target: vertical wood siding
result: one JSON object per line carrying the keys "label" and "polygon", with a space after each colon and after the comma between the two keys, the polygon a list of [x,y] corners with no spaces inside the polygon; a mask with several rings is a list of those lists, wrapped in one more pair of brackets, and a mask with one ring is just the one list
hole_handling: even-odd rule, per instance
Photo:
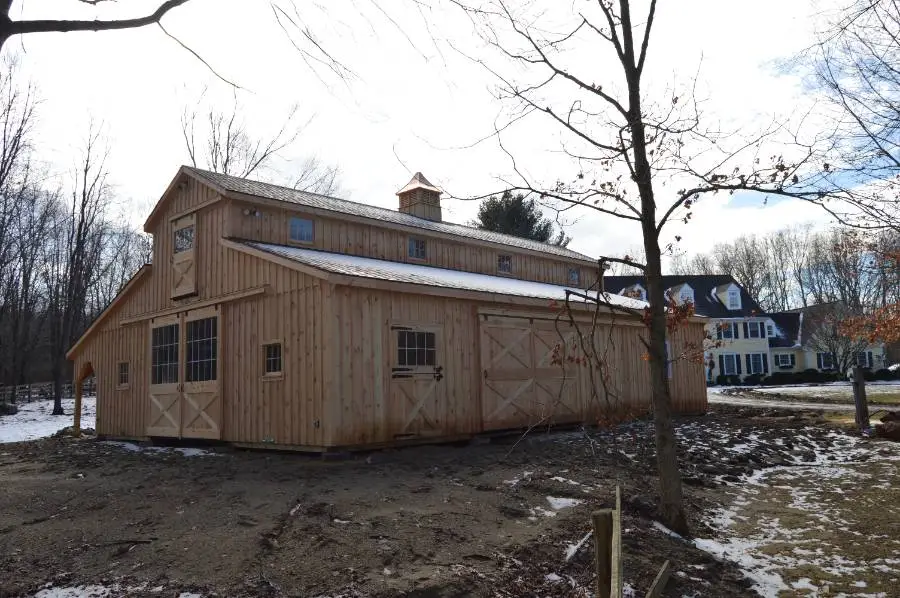
{"label": "vertical wood siding", "polygon": [[[303,247],[392,261],[421,263],[444,268],[504,276],[497,271],[498,256],[502,254],[513,256],[511,278],[565,285],[569,284],[569,267],[578,267],[583,287],[596,281],[596,268],[587,267],[579,262],[548,258],[517,251],[514,247],[490,247],[469,244],[462,238],[457,242],[435,236],[426,230],[409,233],[379,226],[375,223],[368,225],[319,216],[303,211],[300,207],[292,209],[249,205],[235,201],[228,201],[226,235],[236,238]],[[310,243],[296,243],[289,240],[289,220],[292,216],[306,218],[314,221],[314,241]],[[427,240],[428,260],[411,260],[408,255],[408,240],[411,236]],[[244,215],[244,209],[253,207],[259,212],[255,215]]]}

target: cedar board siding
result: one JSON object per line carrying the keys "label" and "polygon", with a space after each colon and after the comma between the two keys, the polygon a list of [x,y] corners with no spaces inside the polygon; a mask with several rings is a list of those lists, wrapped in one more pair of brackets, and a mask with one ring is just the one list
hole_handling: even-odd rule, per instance
{"label": "cedar board siding", "polygon": [[[369,225],[304,212],[301,206],[292,209],[253,205],[231,200],[227,204],[228,221],[226,227],[226,236],[276,244],[296,246],[398,262],[423,263],[437,267],[502,276],[497,270],[497,258],[499,254],[512,255],[513,262],[512,278],[564,285],[568,285],[568,270],[570,266],[579,268],[583,286],[588,286],[596,280],[596,269],[562,259],[544,258],[524,252],[517,252],[515,247],[498,247],[494,249],[481,245],[474,245],[463,239],[455,242],[431,234],[426,230],[409,233],[373,224]],[[289,219],[294,216],[311,219],[314,223],[314,241],[309,244],[289,241]],[[428,258],[425,262],[408,258],[408,240],[410,236],[427,239]],[[244,208],[254,208],[260,211],[257,216],[244,216]]]}
{"label": "cedar board siding", "polygon": [[[442,424],[443,436],[468,435],[507,427],[484,420],[482,402],[488,400],[483,394],[479,317],[481,308],[503,309],[504,305],[492,305],[473,301],[339,286],[335,286],[329,303],[332,332],[328,335],[333,384],[326,384],[326,446],[356,446],[370,444],[388,444],[405,435],[411,406],[392,389],[391,369],[395,364],[392,325],[427,328],[439,327],[443,333],[438,359],[444,370],[442,397],[431,416]],[[614,325],[600,325],[596,332],[598,346],[606,346],[611,360],[610,400],[619,410],[645,411],[650,409],[649,365],[639,338],[645,331],[642,325],[625,323],[620,315]],[[673,363],[670,381],[674,411],[685,413],[705,412],[707,405],[703,365],[684,358]],[[565,400],[580,411],[578,421],[593,422],[608,409],[602,393],[599,404],[591,401],[589,373],[586,367],[567,366],[567,375],[577,375],[572,398]],[[694,322],[676,331],[670,341],[677,356],[688,343],[702,347],[704,332],[703,323]],[[551,320],[555,314],[547,309],[542,316]]]}

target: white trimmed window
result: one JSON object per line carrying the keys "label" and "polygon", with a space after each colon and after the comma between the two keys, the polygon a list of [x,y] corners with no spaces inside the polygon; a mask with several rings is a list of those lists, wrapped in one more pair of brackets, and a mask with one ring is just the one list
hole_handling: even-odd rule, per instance
{"label": "white trimmed window", "polygon": [[748,374],[764,374],[766,369],[765,364],[766,359],[764,353],[752,353],[747,355]]}
{"label": "white trimmed window", "polygon": [[747,338],[765,338],[765,326],[763,322],[747,322],[747,332],[748,330]]}
{"label": "white trimmed window", "polygon": [[774,327],[771,323],[766,326],[767,333],[767,337],[775,337]]}
{"label": "white trimmed window", "polygon": [[723,370],[721,373],[725,375],[734,375],[738,374],[738,365],[740,357],[738,354],[721,354]]}
{"label": "white trimmed window", "polygon": [[692,289],[688,286],[684,286],[681,290],[679,296],[679,300],[680,304],[685,304],[689,302],[694,304],[694,293]]}
{"label": "white trimmed window", "polygon": [[834,369],[834,358],[832,354],[828,352],[818,352],[817,355],[817,362],[820,370],[830,370]]}
{"label": "white trimmed window", "polygon": [[873,366],[869,358],[871,355],[871,353],[863,351],[856,354],[856,365],[863,368],[869,368]]}
{"label": "white trimmed window", "polygon": [[727,340],[738,339],[739,337],[737,322],[722,322],[717,325],[717,339],[721,340],[723,339]]}
{"label": "white trimmed window", "polygon": [[794,367],[794,355],[786,353],[783,354],[774,354],[774,360],[776,367]]}
{"label": "white trimmed window", "polygon": [[741,308],[740,294],[738,290],[733,289],[728,291],[728,309],[733,310],[737,310]]}

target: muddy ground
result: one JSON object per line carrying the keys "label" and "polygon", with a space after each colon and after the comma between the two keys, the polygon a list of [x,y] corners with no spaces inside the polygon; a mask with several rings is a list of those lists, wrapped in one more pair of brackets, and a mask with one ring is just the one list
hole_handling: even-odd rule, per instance
{"label": "muddy ground", "polygon": [[[676,570],[665,596],[753,596],[748,580],[736,569],[653,526],[655,481],[651,425],[638,421],[609,431],[585,430],[533,433],[522,441],[517,435],[451,446],[413,447],[326,461],[306,455],[213,448],[211,454],[186,456],[178,451],[134,451],[122,445],[89,439],[56,438],[0,446],[0,597],[29,596],[45,586],[114,585],[136,596],[176,596],[181,592],[225,596],[579,596],[592,582],[590,541],[566,563],[565,552],[588,532],[590,510],[612,506],[615,484],[622,485],[624,504],[625,579],[643,595],[663,561],[670,558]],[[702,538],[714,533],[701,519],[728,499],[726,486],[754,470],[817,458],[822,449],[800,442],[766,442],[770,438],[790,438],[803,427],[805,437],[826,439],[830,431],[819,416],[720,407],[707,416],[679,419],[686,497],[694,533]],[[741,444],[751,433],[765,450],[743,452]]]}

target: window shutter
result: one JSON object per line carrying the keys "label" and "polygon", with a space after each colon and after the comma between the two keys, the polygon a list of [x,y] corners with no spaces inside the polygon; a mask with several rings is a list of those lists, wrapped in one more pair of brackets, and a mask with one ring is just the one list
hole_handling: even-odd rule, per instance
{"label": "window shutter", "polygon": [[871,351],[867,351],[867,367],[872,369],[873,365],[873,356]]}
{"label": "window shutter", "polygon": [[769,370],[768,369],[768,358],[767,354],[763,354],[762,357],[763,374],[768,374]]}
{"label": "window shutter", "polygon": [[736,371],[739,376],[742,373],[741,368],[741,361],[739,357],[739,355],[735,355],[735,359]]}
{"label": "window shutter", "polygon": [[823,354],[821,353],[817,353],[817,368],[821,370],[823,366]]}
{"label": "window shutter", "polygon": [[743,338],[750,338],[748,330],[749,330],[748,323],[744,322],[743,325]]}
{"label": "window shutter", "polygon": [[790,354],[790,367],[794,368],[795,366],[796,368],[796,362],[795,357],[797,357],[793,354]]}
{"label": "window shutter", "polygon": [[752,364],[751,355],[749,354],[745,354],[746,370],[748,374],[752,374]]}
{"label": "window shutter", "polygon": [[724,375],[725,374],[724,361],[724,356],[720,354],[718,357],[719,367],[719,371],[720,375]]}

